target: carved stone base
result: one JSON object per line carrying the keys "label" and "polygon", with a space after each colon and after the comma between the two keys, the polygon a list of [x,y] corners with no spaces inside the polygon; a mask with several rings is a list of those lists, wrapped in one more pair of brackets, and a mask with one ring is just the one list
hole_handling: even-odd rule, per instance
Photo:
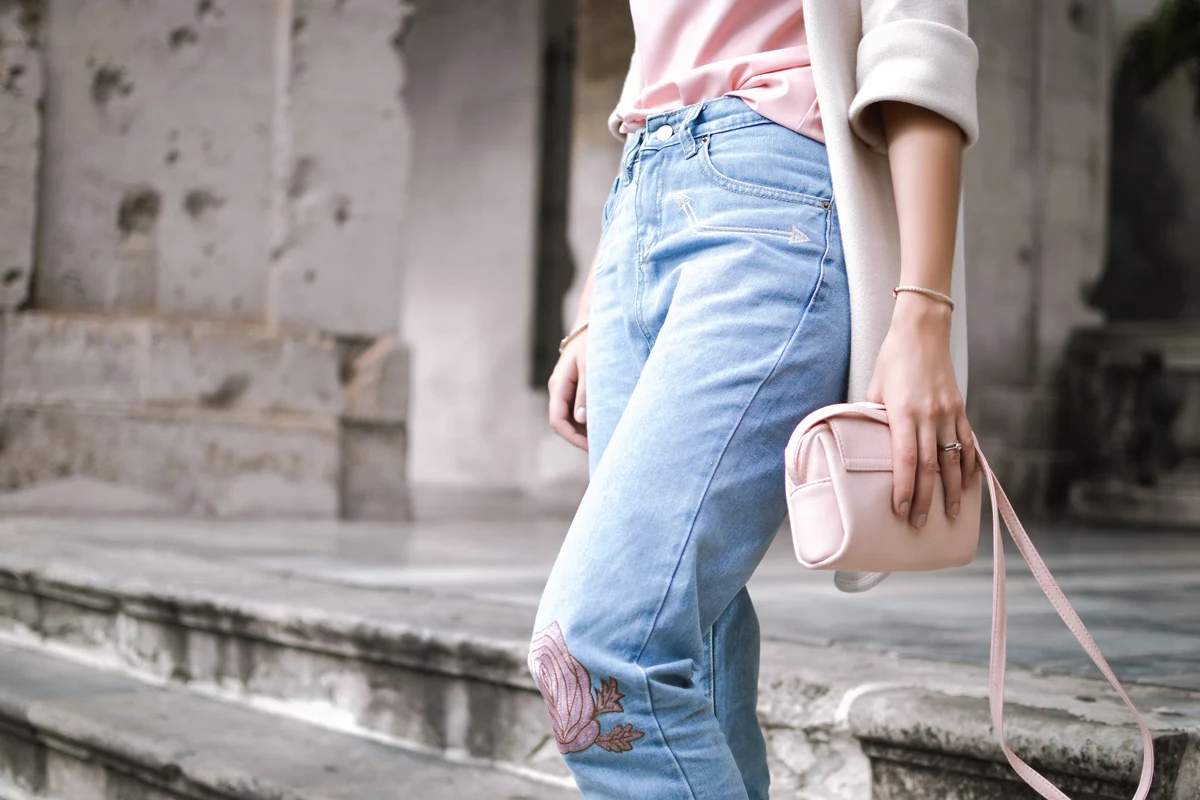
{"label": "carved stone base", "polygon": [[1200,412],[1200,326],[1162,323],[1125,323],[1078,331],[1068,348],[1063,383],[1067,413],[1063,418],[1063,435],[1074,456],[1068,505],[1072,515],[1090,521],[1139,525],[1200,527]]}

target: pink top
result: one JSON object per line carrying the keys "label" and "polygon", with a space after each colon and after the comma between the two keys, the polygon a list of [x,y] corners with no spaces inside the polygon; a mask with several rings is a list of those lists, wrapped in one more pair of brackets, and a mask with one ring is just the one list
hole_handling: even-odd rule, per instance
{"label": "pink top", "polygon": [[742,97],[752,109],[775,122],[823,143],[824,139],[806,39],[802,0],[629,0],[645,87],[632,105],[616,108],[622,134],[643,127],[647,116],[727,95]]}

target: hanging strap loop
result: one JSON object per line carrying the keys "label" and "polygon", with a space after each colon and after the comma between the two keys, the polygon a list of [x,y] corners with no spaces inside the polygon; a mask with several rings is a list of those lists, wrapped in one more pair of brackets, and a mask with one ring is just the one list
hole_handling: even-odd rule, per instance
{"label": "hanging strap loop", "polygon": [[1007,619],[1005,562],[1000,521],[1002,516],[1011,536],[1042,590],[1077,641],[1129,708],[1140,730],[1144,748],[1143,764],[1140,781],[1133,800],[1145,800],[1150,790],[1154,771],[1153,741],[1149,728],[1107,662],[1099,648],[1046,566],[1020,521],[982,452],[976,443],[977,456],[989,488],[992,508],[994,548],[993,614],[990,667],[990,706],[995,734],[1008,761],[1021,778],[1047,800],[1071,800],[1068,796],[1014,753],[1006,742],[1003,724],[1006,660]]}

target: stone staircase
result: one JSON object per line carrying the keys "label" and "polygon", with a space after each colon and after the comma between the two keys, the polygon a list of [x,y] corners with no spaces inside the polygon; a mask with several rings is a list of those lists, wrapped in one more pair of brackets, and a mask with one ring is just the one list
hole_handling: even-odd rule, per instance
{"label": "stone staircase", "polygon": [[388,337],[350,340],[308,330],[223,321],[32,312],[3,315],[0,379],[0,513],[119,513],[235,517],[401,519],[408,513],[405,485],[407,352]]}
{"label": "stone staircase", "polygon": [[335,732],[167,686],[158,686],[29,651],[0,645],[0,761],[0,798],[6,800],[45,797],[79,800],[118,798],[173,800],[180,798],[393,798],[546,800],[571,796],[565,789],[484,766],[462,763]]}
{"label": "stone staircase", "polygon": [[[151,547],[154,520],[131,521],[128,536],[64,535],[71,525],[29,519],[0,524],[0,705],[0,774],[9,784],[0,797],[108,798],[147,797],[246,798],[300,797],[531,798],[570,796],[568,775],[547,732],[545,711],[523,663],[532,616],[528,606],[414,589],[360,588],[200,552],[180,538],[169,547]],[[984,668],[770,640],[764,646],[760,711],[772,755],[773,798],[1007,800],[1037,797],[1012,775],[990,732]],[[1006,728],[1011,745],[1077,800],[1130,798],[1141,759],[1139,738],[1105,685],[1086,679],[1013,671]],[[1192,800],[1200,795],[1200,693],[1134,684],[1132,691],[1156,735],[1156,800]],[[229,546],[251,554],[264,545],[256,527],[242,527]],[[288,532],[302,551],[307,533],[302,528]]]}

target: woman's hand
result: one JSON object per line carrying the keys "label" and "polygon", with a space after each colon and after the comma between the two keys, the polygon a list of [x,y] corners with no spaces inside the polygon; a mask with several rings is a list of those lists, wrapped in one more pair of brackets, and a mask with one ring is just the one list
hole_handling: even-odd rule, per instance
{"label": "woman's hand", "polygon": [[[961,505],[962,488],[978,475],[974,439],[953,371],[950,350],[950,307],[941,301],[917,293],[900,292],[892,322],[877,359],[866,399],[886,405],[892,440],[893,474],[893,510],[919,529],[925,526],[932,501],[936,480],[943,483],[946,515],[957,518]],[[943,451],[940,446],[957,440],[963,444],[962,451]]]}
{"label": "woman's hand", "polygon": [[588,335],[586,329],[570,341],[564,349],[548,383],[549,393],[549,423],[552,430],[571,444],[583,450],[587,451],[586,405],[586,339]]}

